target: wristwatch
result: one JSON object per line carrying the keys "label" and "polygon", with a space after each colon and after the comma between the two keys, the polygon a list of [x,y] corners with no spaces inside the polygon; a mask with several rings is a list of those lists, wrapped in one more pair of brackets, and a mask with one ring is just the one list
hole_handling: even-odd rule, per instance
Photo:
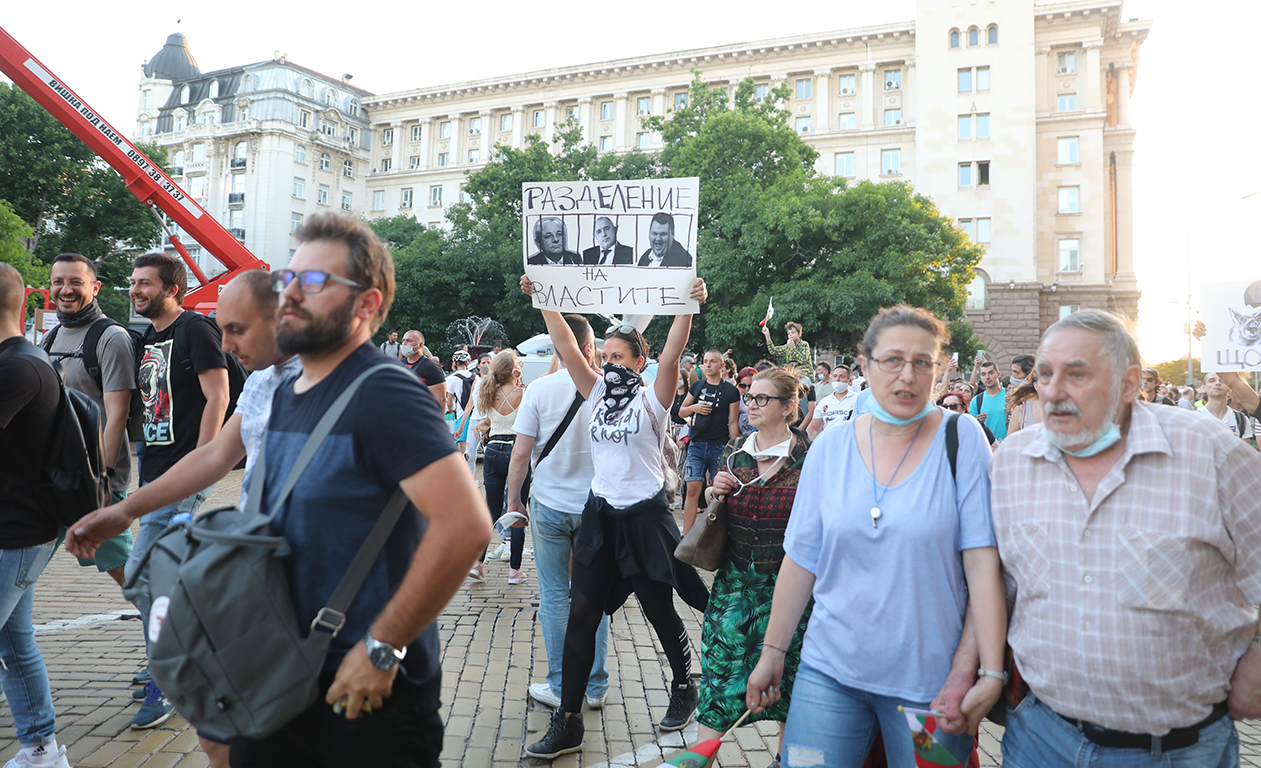
{"label": "wristwatch", "polygon": [[399,651],[390,645],[377,640],[369,633],[364,636],[364,642],[368,657],[373,666],[384,671],[392,670],[405,658],[407,651],[406,647]]}

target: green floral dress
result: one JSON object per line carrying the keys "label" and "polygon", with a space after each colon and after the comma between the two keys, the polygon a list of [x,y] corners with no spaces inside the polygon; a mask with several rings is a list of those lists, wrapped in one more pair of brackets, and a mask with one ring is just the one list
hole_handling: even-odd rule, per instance
{"label": "green floral dress", "polygon": [[[746,486],[739,495],[731,494],[725,507],[728,517],[726,558],[716,573],[702,627],[700,697],[696,716],[699,723],[721,732],[731,727],[745,711],[746,681],[760,658],[778,572],[784,556],[783,543],[799,475],[810,442],[801,430],[793,430],[796,439],[789,459],[769,479]],[[786,655],[780,701],[760,714],[749,716],[745,722],[786,721],[794,678],[800,661],[803,638],[813,605],[813,599],[806,607]],[[729,462],[740,482],[754,481],[759,474],[753,456],[737,451],[749,435],[730,441],[723,454],[723,467]]]}

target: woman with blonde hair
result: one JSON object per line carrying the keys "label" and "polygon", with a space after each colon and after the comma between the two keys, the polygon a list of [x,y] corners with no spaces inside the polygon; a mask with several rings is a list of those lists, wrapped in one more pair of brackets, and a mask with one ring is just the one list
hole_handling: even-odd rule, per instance
{"label": "woman with blonde hair", "polygon": [[[524,386],[521,382],[521,363],[513,351],[503,351],[491,359],[489,371],[482,379],[477,395],[477,409],[486,415],[486,420],[477,426],[478,434],[489,433],[483,459],[484,481],[487,504],[493,520],[498,520],[504,511],[505,492],[510,460],[516,435],[514,427],[518,408],[524,393]],[[510,564],[508,583],[514,585],[522,583],[526,578],[521,570],[525,520],[518,520],[509,528]],[[485,552],[470,571],[470,578],[476,581],[484,581]],[[528,476],[522,489],[523,497],[528,497],[529,481]]]}

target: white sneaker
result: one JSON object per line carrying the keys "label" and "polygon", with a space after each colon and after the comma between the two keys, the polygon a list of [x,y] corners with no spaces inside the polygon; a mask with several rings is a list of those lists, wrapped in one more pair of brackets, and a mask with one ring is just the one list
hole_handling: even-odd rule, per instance
{"label": "white sneaker", "polygon": [[589,695],[586,697],[586,701],[589,708],[595,710],[603,709],[607,696],[607,692],[606,694],[598,698],[593,697]]}
{"label": "white sneaker", "polygon": [[501,561],[506,561],[510,560],[511,555],[508,542],[501,542],[497,548],[491,552],[487,559],[497,559]]}
{"label": "white sneaker", "polygon": [[5,764],[4,768],[69,768],[65,746],[58,746],[54,740],[50,744],[38,747],[21,749],[16,756]]}
{"label": "white sneaker", "polygon": [[531,684],[528,691],[530,698],[552,708],[559,708],[560,704],[560,698],[552,693],[550,686],[547,682]]}

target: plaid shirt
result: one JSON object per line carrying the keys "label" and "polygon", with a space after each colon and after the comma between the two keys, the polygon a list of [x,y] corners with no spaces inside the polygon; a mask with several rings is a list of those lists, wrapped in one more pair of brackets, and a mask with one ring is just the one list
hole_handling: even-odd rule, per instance
{"label": "plaid shirt", "polygon": [[1261,454],[1198,413],[1135,402],[1123,454],[1099,484],[1092,500],[1086,498],[1060,452],[1037,428],[1018,431],[996,451],[991,467],[994,523],[1012,610],[1008,638],[1021,672],[1035,694],[1058,713],[1119,730],[1157,735],[1201,721],[1215,704],[1227,698],[1230,676],[1255,632],[1257,614],[1250,606],[1261,603]]}
{"label": "plaid shirt", "polygon": [[802,339],[796,342],[778,346],[768,341],[768,349],[771,355],[782,365],[794,364],[810,371],[814,366],[813,358],[809,344]]}

